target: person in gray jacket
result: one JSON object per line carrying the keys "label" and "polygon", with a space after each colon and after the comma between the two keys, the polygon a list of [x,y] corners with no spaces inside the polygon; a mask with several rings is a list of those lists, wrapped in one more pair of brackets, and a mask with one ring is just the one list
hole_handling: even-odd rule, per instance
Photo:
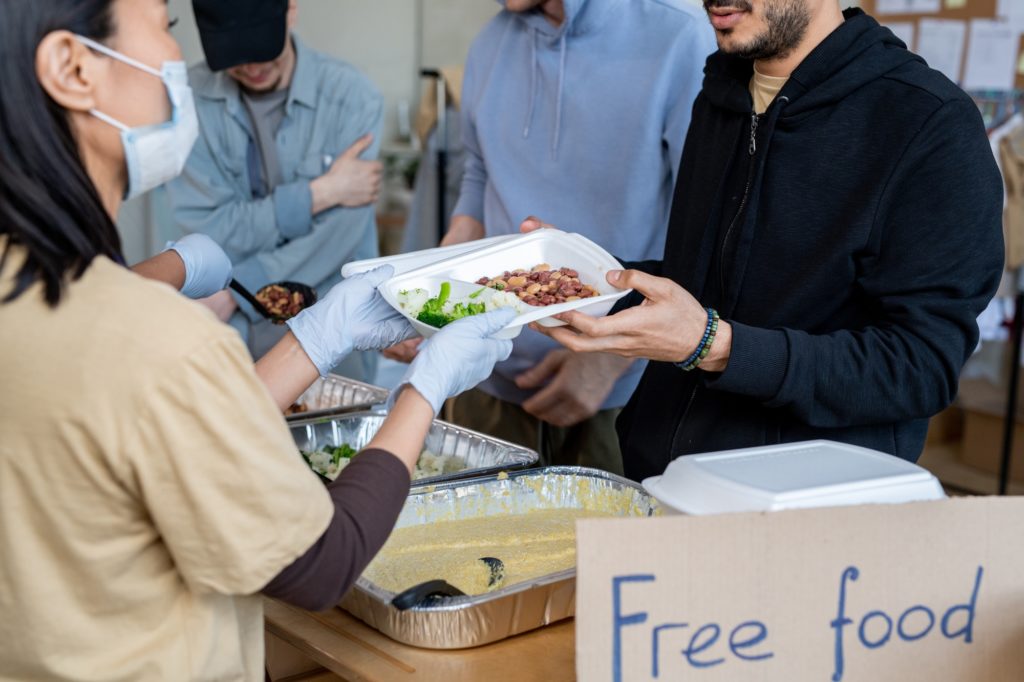
{"label": "person in gray jacket", "polygon": [[[382,98],[367,78],[350,65],[307,48],[292,31],[297,13],[295,0],[194,0],[193,5],[206,59],[189,71],[200,122],[200,135],[182,175],[167,186],[174,222],[186,233],[205,233],[218,242],[234,263],[234,277],[252,291],[275,281],[297,281],[314,287],[322,297],[339,279],[343,263],[378,255],[373,204],[380,188],[382,169],[376,158],[382,115]],[[253,356],[258,358],[275,343],[286,328],[265,322],[242,298],[224,290],[206,302],[246,338]],[[354,354],[335,370],[356,379],[372,379],[377,356]]]}

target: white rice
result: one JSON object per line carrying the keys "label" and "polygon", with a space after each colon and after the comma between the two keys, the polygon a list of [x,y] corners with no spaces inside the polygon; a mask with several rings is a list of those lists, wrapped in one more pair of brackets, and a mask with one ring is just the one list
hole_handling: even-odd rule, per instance
{"label": "white rice", "polygon": [[402,309],[413,317],[417,316],[431,296],[425,289],[418,288],[406,291],[400,291],[397,298]]}
{"label": "white rice", "polygon": [[322,450],[306,453],[310,465],[313,470],[332,481],[336,479],[342,470],[351,460],[347,458],[341,458],[337,464],[334,463],[332,455]]}
{"label": "white rice", "polygon": [[468,468],[468,464],[460,457],[452,455],[440,455],[424,449],[417,463],[413,475],[414,480],[458,472]]}
{"label": "white rice", "polygon": [[[522,314],[524,305],[517,295],[511,292],[492,290],[491,295],[475,299],[470,297],[454,298],[449,298],[442,307],[443,312],[450,314],[458,303],[473,303],[484,302],[487,313],[501,308],[510,307]],[[399,292],[397,297],[400,307],[412,317],[417,317],[428,300],[432,298],[428,291],[420,288]]]}

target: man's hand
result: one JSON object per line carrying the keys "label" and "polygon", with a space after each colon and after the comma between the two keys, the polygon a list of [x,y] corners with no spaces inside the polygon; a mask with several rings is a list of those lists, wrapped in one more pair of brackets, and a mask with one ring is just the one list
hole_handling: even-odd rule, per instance
{"label": "man's hand", "polygon": [[562,349],[552,351],[538,364],[516,377],[516,383],[519,388],[526,389],[541,388],[521,406],[525,411],[543,421],[557,427],[570,427],[591,417],[597,413],[612,390],[616,381],[632,365],[632,360],[604,353],[576,353]]}
{"label": "man's hand", "polygon": [[382,355],[386,358],[403,363],[408,364],[414,360],[424,339],[420,338],[409,339],[398,344],[382,350]]}
{"label": "man's hand", "polygon": [[211,309],[218,318],[223,322],[227,322],[231,317],[238,307],[231,293],[226,290],[222,290],[208,297],[196,300],[201,304]]}
{"label": "man's hand", "polygon": [[[580,352],[605,352],[627,357],[637,357],[677,363],[687,359],[699,345],[707,325],[707,313],[698,301],[688,292],[670,279],[656,277],[634,270],[608,272],[607,281],[621,290],[631,288],[646,296],[643,304],[606,317],[597,318],[577,312],[564,313],[556,317],[568,323],[568,327],[545,328],[533,323],[532,328],[553,338],[569,349]],[[731,326],[723,320],[720,324],[709,354],[699,368],[710,371],[723,371],[727,365],[731,349]]]}
{"label": "man's hand", "polygon": [[335,206],[356,207],[364,206],[375,202],[379,194],[382,180],[383,166],[379,161],[373,160],[368,161],[358,158],[373,144],[373,135],[368,133],[357,140],[354,144],[335,160],[327,172],[310,183],[313,202],[313,213],[316,214]]}
{"label": "man's hand", "polygon": [[485,229],[483,224],[474,218],[467,215],[455,215],[452,218],[447,232],[441,242],[440,246],[447,246],[482,239],[485,235]]}

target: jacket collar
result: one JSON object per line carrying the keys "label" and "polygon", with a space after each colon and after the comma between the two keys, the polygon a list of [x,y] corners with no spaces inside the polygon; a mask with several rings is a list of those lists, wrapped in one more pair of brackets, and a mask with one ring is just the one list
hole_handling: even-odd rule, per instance
{"label": "jacket collar", "polygon": [[288,104],[289,108],[295,102],[311,108],[315,107],[317,100],[318,79],[317,74],[317,55],[300,41],[294,34],[292,38],[296,53],[296,64],[290,89]]}

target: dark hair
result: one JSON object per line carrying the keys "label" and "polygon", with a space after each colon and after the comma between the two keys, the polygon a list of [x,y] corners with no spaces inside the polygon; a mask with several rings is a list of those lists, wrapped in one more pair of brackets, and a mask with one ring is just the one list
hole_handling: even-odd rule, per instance
{"label": "dark hair", "polygon": [[79,278],[98,255],[121,261],[121,244],[115,225],[103,205],[94,184],[86,172],[65,110],[50,98],[37,80],[35,64],[38,45],[49,32],[63,29],[101,41],[113,33],[112,0],[3,0],[0,4],[0,81],[3,85],[3,95],[0,99],[0,235],[6,235],[8,243],[0,257],[0,270],[6,262],[14,244],[27,250],[27,260],[17,273],[15,287],[0,303],[12,302],[39,279],[45,284],[45,302],[54,307],[59,301],[69,273],[72,279]]}

